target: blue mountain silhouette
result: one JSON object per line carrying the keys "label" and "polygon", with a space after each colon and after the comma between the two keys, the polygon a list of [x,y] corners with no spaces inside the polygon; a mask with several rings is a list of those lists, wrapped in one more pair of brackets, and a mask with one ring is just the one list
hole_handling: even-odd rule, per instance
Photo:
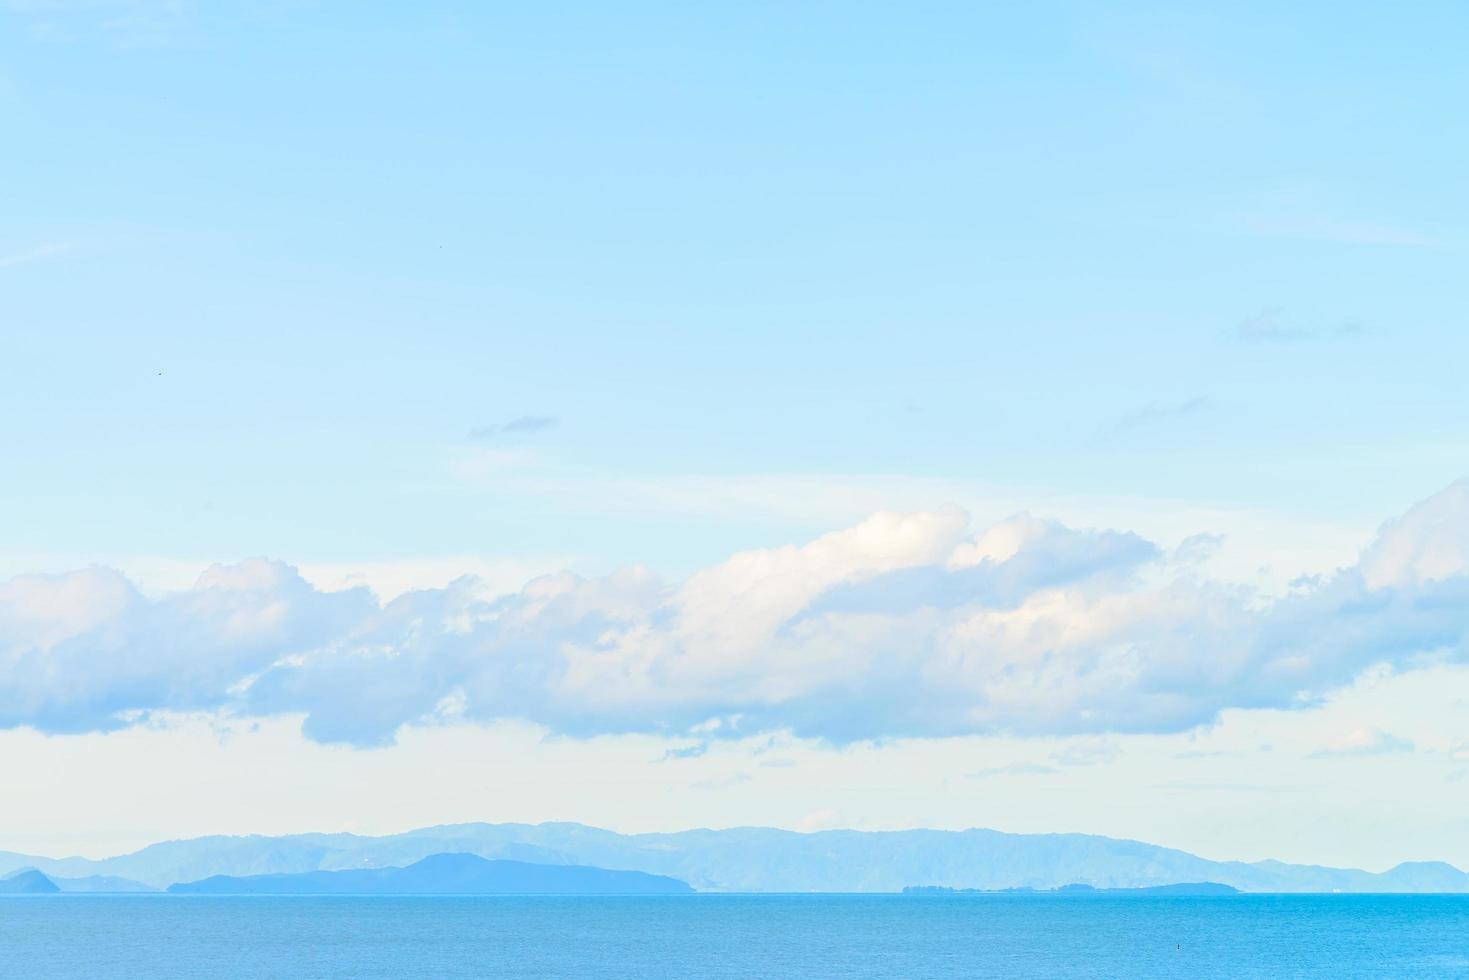
{"label": "blue mountain silhouette", "polygon": [[0,894],[51,894],[58,893],[62,890],[49,878],[38,870],[32,868],[18,871],[0,880]]}
{"label": "blue mountain silhouette", "polygon": [[463,852],[432,855],[406,867],[376,868],[235,877],[219,875],[193,882],[174,884],[167,889],[172,894],[373,895],[621,895],[690,894],[694,890],[684,882],[665,876],[573,865],[548,865],[506,860],[491,860]]}

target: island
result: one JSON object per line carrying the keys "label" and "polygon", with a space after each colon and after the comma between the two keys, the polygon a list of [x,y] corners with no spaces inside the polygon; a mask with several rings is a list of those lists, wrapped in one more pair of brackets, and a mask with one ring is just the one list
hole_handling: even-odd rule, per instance
{"label": "island", "polygon": [[31,868],[21,870],[0,879],[0,895],[32,895],[55,894],[61,891],[57,884],[39,870]]}
{"label": "island", "polygon": [[177,895],[554,895],[690,895],[695,890],[679,879],[636,871],[611,870],[579,865],[536,864],[510,860],[492,860],[464,852],[432,855],[408,866],[239,876],[216,875],[201,880],[170,885],[166,892]]}
{"label": "island", "polygon": [[1087,884],[1075,883],[1051,889],[1039,889],[1024,887],[997,889],[971,889],[940,886],[908,886],[901,891],[904,896],[1026,895],[1083,898],[1101,896],[1186,896],[1190,897],[1238,895],[1243,893],[1230,885],[1214,882],[1193,882],[1134,887],[1100,888]]}

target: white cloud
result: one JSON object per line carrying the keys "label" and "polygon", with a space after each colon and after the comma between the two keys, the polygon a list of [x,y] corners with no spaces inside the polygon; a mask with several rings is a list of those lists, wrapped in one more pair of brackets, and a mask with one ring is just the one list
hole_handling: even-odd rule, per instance
{"label": "white cloud", "polygon": [[116,728],[148,711],[218,709],[253,715],[302,714],[308,737],[368,746],[390,742],[403,724],[518,719],[577,736],[624,732],[693,733],[719,740],[773,729],[836,740],[1006,732],[1028,735],[1183,731],[1215,719],[1223,709],[1305,704],[1379,663],[1411,667],[1429,657],[1459,654],[1469,630],[1469,567],[1463,559],[1469,527],[1465,485],[1459,483],[1385,526],[1361,562],[1272,601],[1245,587],[1214,581],[1134,533],[1077,529],[1023,514],[971,535],[957,507],[906,515],[884,512],[803,545],[742,552],[673,584],[638,566],[591,578],[558,572],[498,596],[471,576],[381,602],[366,588],[325,592],[289,566],[260,559],[208,569],[189,590],[149,599],[118,572],[103,569],[14,579],[0,587],[0,725],[68,731]]}
{"label": "white cloud", "polygon": [[314,589],[287,565],[257,559],[207,570],[191,590],[153,601],[140,594],[120,572],[99,568],[51,576],[19,576],[0,587],[0,726],[28,724],[51,732],[120,728],[125,717],[158,709],[212,707],[224,703],[241,681],[281,660],[316,648],[374,611],[376,603],[366,589],[327,594]]}
{"label": "white cloud", "polygon": [[512,559],[490,560],[467,555],[429,558],[411,558],[368,561],[314,561],[301,563],[298,567],[299,574],[317,588],[326,591],[337,591],[360,586],[368,588],[382,601],[389,601],[409,592],[442,587],[464,576],[474,577],[482,593],[494,596],[517,590],[524,582],[554,570],[566,568],[573,560],[568,558]]}
{"label": "white cloud", "polygon": [[[534,578],[581,564],[585,559],[576,556],[528,555],[518,558],[485,558],[471,554],[365,560],[308,560],[295,563],[296,572],[317,590],[335,592],[362,586],[370,590],[384,603],[409,592],[442,587],[466,575],[476,580],[481,593],[491,597],[519,590],[524,583]],[[210,560],[136,555],[82,558],[66,554],[10,553],[0,557],[0,576],[63,574],[84,565],[101,566],[121,572],[138,592],[152,599],[191,589],[207,569],[218,563]]]}
{"label": "white cloud", "polygon": [[1459,481],[1383,526],[1374,542],[1364,555],[1361,566],[1364,580],[1369,588],[1420,585],[1460,575],[1469,570],[1469,481]]}
{"label": "white cloud", "polygon": [[1072,526],[1126,527],[1167,549],[1203,532],[1219,541],[1205,558],[1209,574],[1283,593],[1301,575],[1331,570],[1354,561],[1376,522],[1372,518],[1333,519],[1318,507],[1279,513],[1249,506],[1201,503],[1163,497],[1084,496],[967,480],[851,474],[770,475],[618,475],[557,469],[551,460],[529,454],[483,456],[457,448],[447,464],[453,475],[478,491],[508,501],[531,500],[579,515],[603,518],[714,520],[767,533],[801,534],[843,523],[855,523],[878,510],[926,511],[945,501],[953,502],[984,523],[995,523],[1019,511],[1041,511]]}

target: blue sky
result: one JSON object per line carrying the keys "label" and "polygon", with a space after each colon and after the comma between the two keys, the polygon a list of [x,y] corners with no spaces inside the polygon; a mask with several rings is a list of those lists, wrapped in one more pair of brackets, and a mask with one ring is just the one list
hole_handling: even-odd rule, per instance
{"label": "blue sky", "polygon": [[[2,713],[41,758],[84,740],[141,739],[110,713],[211,743],[198,727],[283,723],[332,742],[331,707],[373,720],[345,741],[378,743],[460,697],[463,753],[480,754],[494,724],[537,724],[605,765],[597,739],[675,737],[710,719],[772,703],[767,729],[814,742],[804,781],[820,786],[853,736],[916,738],[919,752],[972,753],[948,738],[1111,738],[1131,703],[1089,692],[1042,715],[1091,710],[1114,722],[1032,726],[1011,712],[916,725],[926,688],[901,711],[799,675],[778,695],[724,673],[611,706],[546,692],[484,695],[481,715],[460,654],[424,649],[420,670],[463,682],[421,689],[397,675],[323,675],[234,700],[220,692],[305,644],[340,644],[335,609],[389,646],[411,642],[371,609],[470,572],[494,611],[541,609],[521,588],[538,575],[572,569],[656,634],[671,602],[688,612],[727,579],[805,597],[771,623],[772,644],[831,606],[780,576],[867,596],[874,610],[968,592],[962,541],[1024,510],[1044,523],[974,561],[1029,557],[984,601],[1042,605],[1069,588],[1089,603],[1198,579],[1181,631],[1235,637],[1272,664],[1300,654],[1285,642],[1355,589],[1451,590],[1460,553],[1440,554],[1422,529],[1376,537],[1379,525],[1465,476],[1464,150],[1463,6],[1038,4],[408,5],[11,0],[0,4],[0,450],[0,576],[53,576],[105,565],[75,589],[137,590],[102,627],[44,590],[12,589],[12,620],[51,624],[0,631],[16,663],[45,656],[89,677],[130,642],[160,656],[158,671],[88,695],[38,688]],[[1397,733],[1423,707],[1365,708],[1327,732],[1315,711],[1379,667],[1406,675],[1461,640],[1455,625],[1383,617],[1371,643],[1350,638],[1284,687],[1249,672],[1170,679],[1143,736],[1191,740],[1229,711],[1275,712],[1309,728],[1279,785],[1318,778],[1324,752],[1442,741],[1434,758],[1458,759],[1460,732]],[[721,817],[793,825],[818,812],[851,824],[1044,822],[1039,801],[1083,784],[1060,766],[1050,789],[1016,786],[1011,818],[951,806],[898,815],[855,790],[846,805],[782,811],[776,790],[737,782],[667,815],[669,827]],[[261,558],[207,581],[300,604],[302,631],[244,650],[194,605],[206,567]],[[1121,774],[1112,814],[1086,826],[1210,851],[1292,857],[1301,841],[1187,832],[1137,821]],[[872,553],[813,544],[886,511],[929,514]],[[176,826],[144,813],[108,841],[220,829],[230,814],[203,810]],[[532,779],[522,817],[593,817]],[[1369,820],[1320,859],[1386,861]],[[1023,777],[1025,739],[989,745],[983,769]],[[323,807],[247,817],[328,830],[349,818]],[[1094,527],[1138,536],[1153,557],[1113,561]],[[398,732],[397,746],[354,750],[352,766],[386,766],[419,737]],[[671,785],[716,784],[722,741]],[[1383,793],[1422,792],[1449,771],[1426,763]],[[453,590],[420,593],[418,616],[464,612]],[[1413,827],[1441,858],[1462,827]],[[471,797],[399,822],[494,809]],[[414,695],[371,714],[366,696],[382,686]],[[536,620],[547,649],[585,637]],[[739,647],[700,619],[705,652]],[[324,708],[311,684],[363,694]],[[1453,490],[1423,513],[1461,517]],[[54,638],[108,635],[58,655]],[[160,643],[186,620],[193,648]],[[1110,765],[1155,751],[1108,747]],[[822,572],[780,566],[793,548]],[[977,766],[934,762],[934,781]],[[871,711],[878,727],[833,722]],[[920,647],[938,635],[905,619]]]}
{"label": "blue sky", "polygon": [[532,547],[689,564],[741,543],[707,527],[613,531],[599,518],[465,490],[444,472],[472,429],[534,414],[560,425],[522,443],[574,475],[915,474],[1089,494],[1184,498],[1375,520],[1456,477],[1463,447],[1461,233],[1466,191],[1450,165],[1466,148],[1452,111],[1465,95],[1453,39],[1465,19],[1451,4],[1403,18],[1345,5],[1208,12],[1071,5],[979,10],[967,4],[895,10],[751,4],[721,13],[647,4],[544,12],[431,4],[365,17],[339,5],[11,5],[3,36],[6,129],[3,315],[8,325],[3,436],[22,472],[4,482],[12,548],[41,550],[374,557]]}

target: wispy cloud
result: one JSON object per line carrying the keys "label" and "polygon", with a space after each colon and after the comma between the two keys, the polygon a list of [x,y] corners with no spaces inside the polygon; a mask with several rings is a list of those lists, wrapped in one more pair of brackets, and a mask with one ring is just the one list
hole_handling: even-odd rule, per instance
{"label": "wispy cloud", "polygon": [[1176,402],[1151,402],[1137,410],[1126,415],[1117,421],[1111,428],[1112,434],[1119,434],[1168,422],[1189,418],[1209,411],[1213,406],[1209,398],[1199,395]]}
{"label": "wispy cloud", "polygon": [[32,37],[46,41],[69,42],[100,38],[122,47],[148,47],[169,45],[176,40],[192,12],[193,4],[187,0],[0,0],[0,10],[24,20]]}
{"label": "wispy cloud", "polygon": [[1433,238],[1416,230],[1404,227],[1312,214],[1247,214],[1243,220],[1246,227],[1258,234],[1269,237],[1347,245],[1394,247],[1429,247],[1438,244]]}
{"label": "wispy cloud", "polygon": [[701,742],[692,745],[667,749],[661,758],[661,761],[693,759],[700,758],[706,754],[709,748],[709,742]]}
{"label": "wispy cloud", "polygon": [[0,268],[8,268],[32,263],[56,257],[71,250],[73,246],[69,243],[50,243],[25,250],[0,256]]}
{"label": "wispy cloud", "polygon": [[1326,325],[1311,326],[1284,322],[1282,309],[1267,308],[1243,320],[1234,331],[1236,339],[1248,343],[1295,343],[1331,340],[1343,340],[1360,336],[1366,332],[1366,327],[1357,321],[1348,320]]}
{"label": "wispy cloud", "polygon": [[504,436],[527,435],[556,428],[560,423],[560,419],[554,416],[534,415],[524,415],[512,419],[506,422],[481,426],[471,429],[469,435],[473,440],[489,440]]}
{"label": "wispy cloud", "polygon": [[1224,536],[1210,533],[1198,533],[1187,537],[1174,549],[1171,556],[1172,560],[1181,564],[1199,564],[1208,560],[1216,554],[1225,541]]}

